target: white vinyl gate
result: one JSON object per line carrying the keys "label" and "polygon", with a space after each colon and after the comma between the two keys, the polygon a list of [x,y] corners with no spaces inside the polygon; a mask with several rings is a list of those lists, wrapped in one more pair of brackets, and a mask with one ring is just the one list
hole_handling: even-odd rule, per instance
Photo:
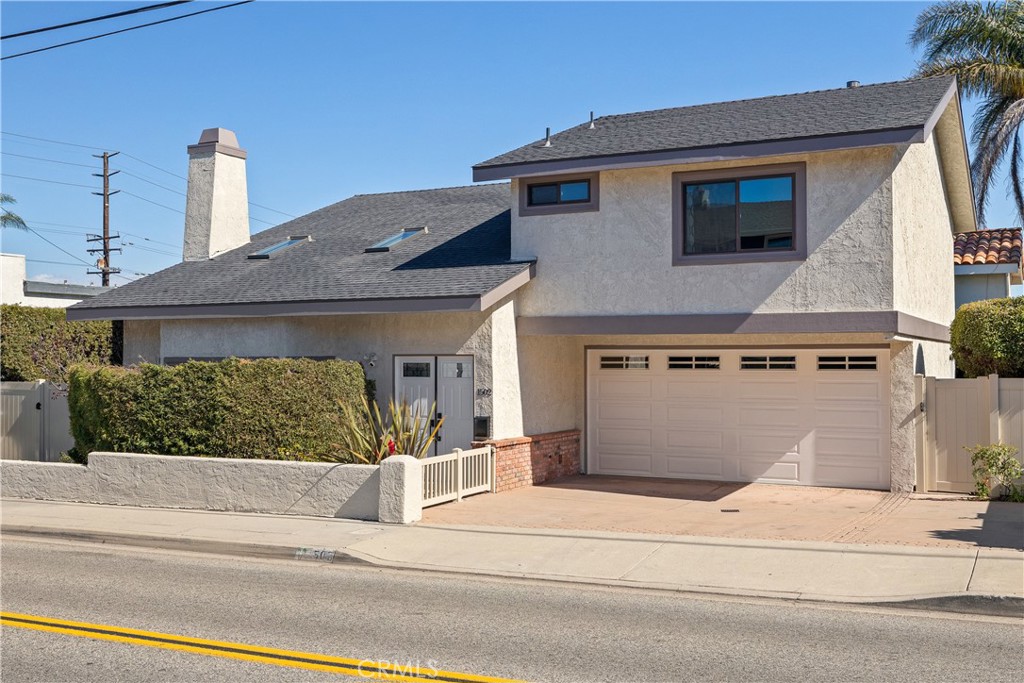
{"label": "white vinyl gate", "polygon": [[1018,458],[1024,458],[1024,378],[1003,378],[993,375],[989,377],[945,379],[917,377],[918,401],[924,409],[923,419],[918,421],[918,472],[917,489],[927,491],[970,493],[975,489],[968,447],[1002,442],[1018,447]]}
{"label": "white vinyl gate", "polygon": [[10,460],[58,461],[61,453],[71,449],[75,443],[70,433],[70,421],[66,389],[52,383],[40,380],[35,382],[0,382],[0,458]]}
{"label": "white vinyl gate", "polygon": [[805,349],[635,349],[588,350],[587,452],[588,472],[598,474],[709,479],[888,489],[890,480],[889,348]]}

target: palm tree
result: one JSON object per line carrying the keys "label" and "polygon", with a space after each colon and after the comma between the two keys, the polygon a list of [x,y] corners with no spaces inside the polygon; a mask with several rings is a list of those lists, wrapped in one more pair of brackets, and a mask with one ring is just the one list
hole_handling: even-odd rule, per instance
{"label": "palm tree", "polygon": [[973,122],[972,139],[976,150],[971,169],[977,194],[979,222],[983,222],[986,205],[1000,164],[1009,157],[1008,194],[1014,198],[1019,219],[1024,220],[1024,189],[1021,182],[1024,175],[1024,153],[1019,136],[1024,117],[1024,0],[988,3],[960,1],[943,2],[930,7],[920,14],[911,36],[911,45],[924,48],[924,54],[917,72],[918,76],[955,75],[964,96],[984,98]]}
{"label": "palm tree", "polygon": [[[12,227],[22,229],[27,229],[27,225],[21,217],[5,208],[3,208],[0,214],[0,228],[5,228]],[[5,193],[0,193],[0,206],[17,203],[14,197]]]}

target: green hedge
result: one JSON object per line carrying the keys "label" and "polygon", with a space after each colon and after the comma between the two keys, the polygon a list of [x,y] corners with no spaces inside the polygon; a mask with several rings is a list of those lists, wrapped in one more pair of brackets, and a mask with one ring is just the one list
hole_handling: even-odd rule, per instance
{"label": "green hedge", "polygon": [[1002,377],[1024,377],[1024,297],[986,300],[965,304],[958,309],[951,327],[951,345],[954,359],[958,368],[968,377],[975,377],[996,374]]}
{"label": "green hedge", "polygon": [[81,363],[106,364],[111,362],[113,350],[112,337],[112,325],[111,321],[67,322],[64,309],[26,307],[18,305],[2,305],[0,309],[0,379],[7,381],[31,381],[42,379],[63,383],[67,381],[68,370],[72,365]]}
{"label": "green hedge", "polygon": [[340,403],[358,405],[367,388],[362,367],[356,362],[270,359],[251,360],[230,359],[216,363],[192,361],[173,367],[144,364],[134,368],[77,366],[70,373],[69,402],[77,455],[99,450],[104,451],[247,458],[317,460],[338,450],[333,445],[340,443]]}

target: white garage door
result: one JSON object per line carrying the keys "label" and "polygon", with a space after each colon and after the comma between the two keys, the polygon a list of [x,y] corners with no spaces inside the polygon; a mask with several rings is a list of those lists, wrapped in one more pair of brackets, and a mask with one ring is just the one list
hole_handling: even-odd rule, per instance
{"label": "white garage door", "polygon": [[625,349],[588,351],[587,460],[589,473],[747,481],[889,489],[890,438],[888,349],[853,349],[743,350],[738,349],[676,350]]}

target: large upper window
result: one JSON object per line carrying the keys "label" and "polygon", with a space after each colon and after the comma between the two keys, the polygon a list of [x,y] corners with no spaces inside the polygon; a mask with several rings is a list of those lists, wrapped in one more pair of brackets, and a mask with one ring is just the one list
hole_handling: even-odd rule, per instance
{"label": "large upper window", "polygon": [[679,173],[674,175],[675,188],[673,212],[676,232],[674,262],[678,265],[693,263],[713,263],[758,260],[790,260],[804,257],[805,206],[804,167],[801,163],[702,173]]}
{"label": "large upper window", "polygon": [[519,215],[523,216],[590,211],[596,211],[598,207],[598,173],[592,173],[583,175],[559,176],[540,178],[525,178],[520,181]]}

